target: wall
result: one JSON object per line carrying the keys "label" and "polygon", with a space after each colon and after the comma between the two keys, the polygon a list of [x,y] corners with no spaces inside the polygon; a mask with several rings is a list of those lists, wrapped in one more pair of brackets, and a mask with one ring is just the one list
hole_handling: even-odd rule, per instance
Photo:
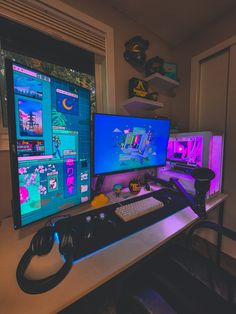
{"label": "wall", "polygon": [[[141,75],[126,62],[123,57],[124,49],[124,43],[132,37],[136,35],[141,35],[144,39],[148,39],[150,42],[150,46],[147,51],[147,58],[157,55],[170,60],[172,59],[172,55],[171,51],[164,42],[132,21],[125,16],[104,4],[102,1],[93,0],[87,1],[77,1],[65,0],[64,2],[89,15],[113,27],[114,28],[115,48],[115,69],[116,91],[116,101],[117,113],[122,114],[127,114],[127,113],[122,106],[122,102],[128,98],[128,80],[132,77],[141,77]],[[1,187],[0,192],[1,205],[0,210],[0,218],[11,214],[11,207],[10,203],[11,197],[11,188],[9,158],[9,152],[0,152],[1,177],[0,182]],[[164,108],[159,110],[157,114],[164,115],[169,115],[171,112],[171,106],[172,98],[167,98],[163,96],[160,100],[165,102],[166,104]],[[112,181],[108,180],[111,187],[116,182],[117,178],[113,176]],[[123,184],[127,183],[130,177],[129,175],[125,180],[121,180]],[[108,189],[107,184],[105,184],[106,189]]]}
{"label": "wall", "polygon": [[[174,114],[172,113],[183,125],[187,127],[189,123],[189,108],[191,76],[191,58],[231,37],[236,35],[236,9],[222,19],[211,25],[203,31],[197,34],[191,39],[184,44],[173,50],[175,59],[180,68],[181,86],[178,90],[177,96],[173,101],[173,108],[178,108]],[[233,140],[236,136],[236,132],[232,120],[233,118],[235,122],[235,115],[230,113],[235,111],[235,102],[229,104],[229,93],[228,96],[228,109],[227,128],[228,134],[226,140],[227,147],[225,153],[224,178],[224,189],[225,193],[229,193],[229,197],[226,202],[224,216],[224,225],[234,230],[236,225],[235,199],[235,181],[234,179],[236,175],[235,168],[235,157],[234,159],[235,144]],[[224,237],[222,249],[228,254],[236,258],[235,247],[235,242]],[[210,240],[212,239],[213,232],[202,232],[202,236]],[[235,77],[235,70],[230,67],[230,71],[233,72]],[[216,88],[216,85],[212,86],[213,83],[211,81],[211,87]],[[224,70],[228,72],[228,68],[226,66]],[[212,218],[217,219],[215,214]],[[231,62],[233,61],[231,57]]]}
{"label": "wall", "polygon": [[[117,113],[124,114],[128,114],[122,106],[122,102],[128,98],[128,80],[133,77],[142,77],[140,73],[130,66],[125,60],[123,56],[124,50],[125,50],[124,43],[134,36],[136,35],[140,35],[145,39],[149,39],[150,45],[146,52],[148,58],[158,55],[168,60],[172,60],[172,53],[166,44],[157,37],[134,22],[127,17],[111,7],[104,1],[94,0],[86,1],[64,0],[62,1],[89,15],[109,25],[114,29],[115,61],[116,98]],[[165,108],[158,110],[158,114],[164,115],[171,113],[171,105],[172,99],[168,98],[160,97],[166,104]]]}
{"label": "wall", "polygon": [[236,35],[236,9],[223,18],[210,25],[206,28],[200,32],[196,34],[191,38],[183,44],[177,47],[173,50],[173,54],[174,58],[178,65],[179,71],[179,76],[181,79],[181,84],[179,88],[176,96],[173,100],[172,108],[172,112],[171,114],[174,120],[179,122],[180,127],[185,129],[189,127],[189,106],[190,94],[191,72],[191,58],[196,55],[210,48],[232,36]]}
{"label": "wall", "polygon": [[0,151],[0,218],[5,217],[11,214],[11,187],[10,168],[10,163],[9,152],[5,151]]}

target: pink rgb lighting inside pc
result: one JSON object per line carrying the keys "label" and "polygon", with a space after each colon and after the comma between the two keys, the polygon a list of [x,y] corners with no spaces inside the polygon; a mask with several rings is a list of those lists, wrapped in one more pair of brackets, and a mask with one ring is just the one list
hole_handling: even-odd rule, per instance
{"label": "pink rgb lighting inside pc", "polygon": [[166,166],[159,169],[158,173],[158,177],[167,180],[171,177],[177,177],[183,185],[190,193],[194,193],[194,181],[191,175],[192,170],[198,167],[208,167],[215,172],[216,176],[211,182],[211,188],[210,186],[209,197],[221,191],[222,173],[223,151],[223,135],[215,135],[211,132],[192,132],[190,133],[182,133],[170,135],[167,154],[167,162]]}
{"label": "pink rgb lighting inside pc", "polygon": [[202,136],[193,136],[191,137],[183,137],[178,139],[170,137],[168,144],[167,159],[169,162],[173,164],[174,169],[179,170],[186,172],[195,168],[196,167],[201,167],[202,165],[203,140]]}

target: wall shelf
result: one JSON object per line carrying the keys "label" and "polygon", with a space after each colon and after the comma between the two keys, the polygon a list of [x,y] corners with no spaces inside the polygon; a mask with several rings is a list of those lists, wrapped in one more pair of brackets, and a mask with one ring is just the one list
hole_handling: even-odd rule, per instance
{"label": "wall shelf", "polygon": [[151,111],[156,109],[161,108],[164,106],[163,104],[157,101],[152,100],[140,97],[136,97],[136,96],[126,100],[123,104],[123,105],[128,112],[132,113],[136,111]]}
{"label": "wall shelf", "polygon": [[175,88],[179,86],[180,84],[179,82],[166,76],[159,73],[155,73],[145,78],[146,81],[151,85],[155,86],[155,90],[156,90],[161,93],[165,93],[173,95],[174,93]]}

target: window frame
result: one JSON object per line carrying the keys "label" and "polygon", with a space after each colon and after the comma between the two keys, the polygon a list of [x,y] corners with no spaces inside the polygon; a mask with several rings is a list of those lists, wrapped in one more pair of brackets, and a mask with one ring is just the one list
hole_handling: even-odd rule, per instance
{"label": "window frame", "polygon": [[[51,0],[50,3],[46,0],[42,0],[38,1],[34,0],[22,0],[22,6],[24,2],[33,7],[39,8],[50,14],[56,14],[65,19],[72,18],[83,23],[83,26],[87,25],[88,29],[91,27],[103,33],[105,38],[105,51],[101,52],[92,46],[86,45],[73,38],[73,43],[79,47],[84,48],[96,54],[95,63],[95,74],[97,106],[98,111],[104,113],[116,113],[115,98],[115,93],[114,48],[114,33],[113,28],[64,3],[59,0]],[[6,9],[0,11],[0,15],[21,24],[41,31],[57,39],[59,37],[60,40],[68,41],[68,37],[56,33],[50,30],[45,23],[44,28],[36,21],[30,18],[31,17],[22,19],[20,14],[18,15],[7,8],[7,1],[5,5]],[[0,119],[0,151],[8,151],[9,147],[8,128],[4,128],[2,119]]]}

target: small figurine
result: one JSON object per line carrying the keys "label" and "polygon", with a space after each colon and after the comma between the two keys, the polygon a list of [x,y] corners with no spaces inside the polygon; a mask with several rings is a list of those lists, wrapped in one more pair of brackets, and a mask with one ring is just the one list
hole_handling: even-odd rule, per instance
{"label": "small figurine", "polygon": [[113,190],[117,198],[118,197],[119,197],[121,193],[122,187],[122,185],[120,184],[116,184],[113,186]]}
{"label": "small figurine", "polygon": [[151,100],[156,101],[158,101],[158,92],[152,92],[150,93],[146,96],[146,97]]}
{"label": "small figurine", "polygon": [[145,52],[149,45],[149,41],[148,40],[144,40],[141,36],[135,36],[125,43],[125,48],[124,57],[126,61],[136,68],[138,68],[142,71],[146,60],[146,56]]}
{"label": "small figurine", "polygon": [[145,75],[148,76],[152,75],[153,74],[158,72],[159,73],[163,75],[165,74],[164,67],[164,60],[157,56],[148,60],[145,65]]}
{"label": "small figurine", "polygon": [[136,96],[139,97],[147,97],[148,93],[148,82],[145,81],[137,78],[131,78],[129,81],[129,98]]}
{"label": "small figurine", "polygon": [[141,189],[141,185],[139,180],[137,179],[132,179],[129,183],[129,189],[132,194],[137,194],[139,193]]}
{"label": "small figurine", "polygon": [[165,75],[170,78],[174,80],[177,80],[177,65],[176,63],[164,61],[163,67],[164,69]]}

